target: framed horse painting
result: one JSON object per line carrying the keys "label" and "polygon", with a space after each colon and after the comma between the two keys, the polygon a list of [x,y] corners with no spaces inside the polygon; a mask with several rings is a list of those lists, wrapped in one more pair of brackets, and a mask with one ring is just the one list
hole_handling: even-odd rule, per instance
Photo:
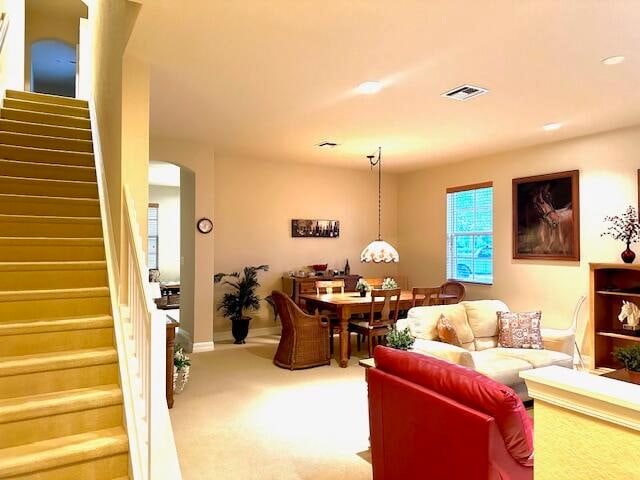
{"label": "framed horse painting", "polygon": [[513,259],[535,259],[580,261],[579,171],[575,170],[530,177],[513,179]]}

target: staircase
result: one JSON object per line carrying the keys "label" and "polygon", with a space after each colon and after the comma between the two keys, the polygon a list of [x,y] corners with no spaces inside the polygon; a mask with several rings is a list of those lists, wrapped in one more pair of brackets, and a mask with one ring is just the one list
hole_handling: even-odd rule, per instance
{"label": "staircase", "polygon": [[0,117],[0,479],[33,480],[66,479],[108,480],[128,478],[129,464],[128,441],[123,425],[123,398],[118,375],[118,360],[114,343],[114,327],[111,311],[89,113],[86,101],[25,92],[7,91]]}

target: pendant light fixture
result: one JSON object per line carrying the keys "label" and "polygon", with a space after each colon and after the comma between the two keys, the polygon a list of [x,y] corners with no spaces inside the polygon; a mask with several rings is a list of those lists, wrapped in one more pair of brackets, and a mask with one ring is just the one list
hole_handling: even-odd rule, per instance
{"label": "pendant light fixture", "polygon": [[367,245],[361,254],[361,262],[370,263],[395,263],[399,262],[399,255],[396,249],[387,242],[382,239],[381,234],[381,165],[382,161],[381,150],[379,146],[377,160],[374,155],[367,155],[371,168],[378,166],[378,238]]}

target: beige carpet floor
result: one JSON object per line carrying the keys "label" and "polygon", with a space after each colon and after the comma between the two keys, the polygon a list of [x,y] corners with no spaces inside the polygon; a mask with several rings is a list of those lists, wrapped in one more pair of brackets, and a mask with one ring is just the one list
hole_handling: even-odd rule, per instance
{"label": "beige carpet floor", "polygon": [[184,392],[176,396],[174,408],[170,412],[184,480],[298,480],[368,480],[372,478],[368,445],[368,418],[365,375],[364,369],[357,364],[359,358],[352,356],[349,367],[342,370],[333,359],[331,365],[293,372],[275,367],[272,362],[279,337],[248,338],[246,345],[216,344],[215,351],[192,355],[191,378]]}

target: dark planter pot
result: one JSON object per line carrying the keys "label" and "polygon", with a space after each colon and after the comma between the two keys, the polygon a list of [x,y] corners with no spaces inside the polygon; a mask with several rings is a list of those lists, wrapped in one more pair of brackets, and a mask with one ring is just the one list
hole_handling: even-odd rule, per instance
{"label": "dark planter pot", "polygon": [[636,257],[636,254],[629,248],[628,244],[626,250],[622,252],[621,257],[623,261],[623,262],[628,264],[633,263]]}
{"label": "dark planter pot", "polygon": [[360,296],[361,297],[365,297],[366,295],[366,291],[361,291],[359,292]]}
{"label": "dark planter pot", "polygon": [[232,334],[235,340],[233,344],[242,344],[246,343],[245,340],[248,334],[251,317],[243,317],[241,318],[232,320]]}

